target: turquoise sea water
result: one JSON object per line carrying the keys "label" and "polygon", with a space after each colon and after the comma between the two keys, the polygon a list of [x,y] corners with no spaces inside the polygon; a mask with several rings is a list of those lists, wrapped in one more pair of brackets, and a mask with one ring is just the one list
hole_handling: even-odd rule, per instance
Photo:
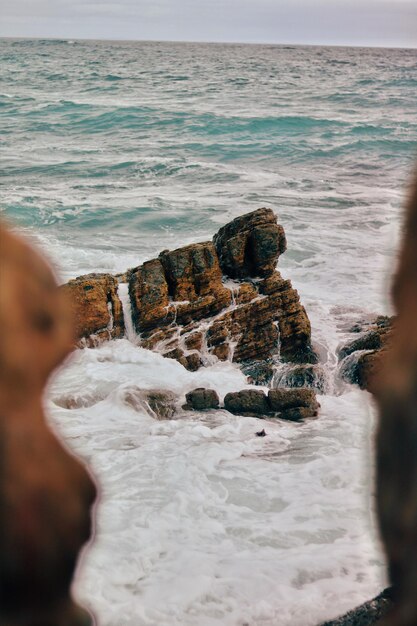
{"label": "turquoise sea water", "polygon": [[[406,187],[417,152],[417,50],[160,43],[0,40],[0,208],[4,216],[44,249],[56,265],[62,280],[91,271],[121,272],[166,249],[209,238],[229,219],[264,205],[273,208],[287,233],[288,250],[278,262],[282,274],[294,281],[312,322],[313,339],[328,383],[318,420],[299,425],[232,416],[225,411],[157,422],[140,403],[141,389],[162,388],[182,396],[197,385],[215,388],[220,394],[244,388],[247,381],[232,363],[216,363],[192,374],[178,363],[142,349],[127,339],[76,352],[65,370],[52,382],[47,396],[48,416],[72,447],[89,462],[102,487],[95,541],[80,570],[75,593],[97,614],[101,626],[313,626],[376,595],[385,584],[383,556],[377,540],[372,495],[374,410],[370,396],[341,381],[336,354],[338,345],[347,339],[346,329],[367,314],[389,311],[389,281],[394,268]],[[253,436],[265,427],[266,438]]]}
{"label": "turquoise sea water", "polygon": [[[318,263],[326,272],[324,241],[333,249],[352,245],[352,256],[367,249],[366,239],[381,241],[381,232],[397,221],[405,183],[417,150],[417,51],[401,50],[240,45],[108,42],[0,40],[0,51],[1,205],[7,217],[66,248],[71,244],[85,253],[92,246],[103,251],[103,265],[112,269],[111,252],[150,255],[165,245],[206,236],[235,215],[265,204],[274,207],[292,240],[287,257],[288,261]],[[353,230],[363,242],[352,240]],[[78,269],[93,269],[94,262]]]}

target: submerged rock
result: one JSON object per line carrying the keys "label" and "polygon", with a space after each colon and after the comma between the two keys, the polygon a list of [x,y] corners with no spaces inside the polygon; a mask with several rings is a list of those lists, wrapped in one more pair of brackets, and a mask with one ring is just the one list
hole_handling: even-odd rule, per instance
{"label": "submerged rock", "polygon": [[298,388],[305,387],[313,389],[319,393],[326,393],[329,387],[329,380],[325,370],[321,364],[297,364],[295,365],[288,365],[284,368],[280,368],[274,372],[272,384],[273,387],[283,387]]}
{"label": "submerged rock", "polygon": [[176,412],[176,407],[178,399],[176,395],[172,392],[156,389],[146,390],[136,387],[132,387],[125,390],[122,398],[124,403],[128,405],[136,411],[143,411],[155,419],[169,419],[173,418]]}
{"label": "submerged rock", "polygon": [[76,329],[76,334],[79,346],[86,345],[91,347],[103,340],[118,338],[124,336],[124,319],[122,305],[117,292],[118,282],[116,278],[108,274],[97,274],[93,273],[73,279],[61,287],[73,309]]}
{"label": "submerged rock", "polygon": [[183,408],[190,410],[202,410],[215,409],[219,408],[219,398],[217,392],[211,389],[200,388],[196,388],[186,394],[186,404]]}

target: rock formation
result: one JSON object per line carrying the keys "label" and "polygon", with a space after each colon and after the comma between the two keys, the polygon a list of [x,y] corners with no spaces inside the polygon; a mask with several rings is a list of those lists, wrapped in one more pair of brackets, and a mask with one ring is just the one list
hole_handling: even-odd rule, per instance
{"label": "rock formation", "polygon": [[[267,361],[279,351],[282,359],[296,363],[315,363],[317,358],[311,346],[311,329],[307,314],[289,280],[285,280],[275,269],[279,257],[286,249],[285,233],[272,210],[263,208],[237,218],[220,229],[211,241],[191,245],[171,251],[162,251],[159,257],[127,271],[133,322],[143,347],[161,352],[165,357],[176,359],[191,371],[216,359],[243,363]],[[77,328],[79,342],[91,345],[104,340],[123,336],[124,328],[122,308],[117,292],[116,277],[92,274],[69,282],[64,288],[72,298],[78,321]]]}
{"label": "rock formation", "polygon": [[49,375],[71,350],[73,343],[73,330],[64,293],[58,289],[51,271],[43,259],[27,245],[0,225],[0,326],[2,334],[0,345],[1,466],[0,487],[0,625],[5,626],[87,626],[91,621],[87,613],[75,604],[71,597],[70,588],[79,550],[90,537],[90,508],[95,498],[95,487],[85,469],[58,441],[46,424],[42,403],[42,392]]}
{"label": "rock formation", "polygon": [[346,344],[341,347],[339,351],[339,358],[341,361],[341,373],[343,378],[348,381],[358,385],[362,389],[373,391],[373,382],[376,378],[381,368],[385,353],[389,346],[394,322],[394,318],[390,318],[385,316],[381,316],[372,321],[356,325],[351,332],[358,335]]}
{"label": "rock formation", "polygon": [[118,282],[115,277],[105,274],[90,274],[72,280],[61,288],[67,295],[73,311],[73,317],[76,323],[76,335],[79,339],[83,338],[84,345],[93,346],[103,340],[122,337],[124,333],[124,321],[122,305],[117,293]]}

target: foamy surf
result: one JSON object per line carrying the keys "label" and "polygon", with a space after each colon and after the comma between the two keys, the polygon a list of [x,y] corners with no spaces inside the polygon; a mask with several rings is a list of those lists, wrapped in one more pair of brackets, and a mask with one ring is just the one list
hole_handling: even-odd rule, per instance
{"label": "foamy surf", "polygon": [[[86,556],[76,584],[76,595],[96,613],[102,626],[130,626],[174,624],[192,626],[254,624],[264,625],[312,626],[335,613],[352,607],[378,592],[383,584],[383,562],[377,545],[367,485],[371,476],[370,456],[374,417],[368,395],[352,389],[341,396],[321,396],[321,418],[304,424],[236,417],[225,411],[191,414],[179,411],[175,419],[160,422],[127,401],[128,391],[159,388],[177,393],[179,408],[187,391],[198,386],[214,388],[222,395],[245,387],[245,379],[238,368],[230,363],[220,363],[191,374],[176,362],[132,345],[124,339],[97,348],[80,350],[52,383],[48,403],[51,420],[75,451],[89,463],[101,486],[101,502],[98,508],[96,541]],[[76,408],[62,409],[65,394],[76,400]],[[255,433],[264,428],[268,436],[259,439]]]}

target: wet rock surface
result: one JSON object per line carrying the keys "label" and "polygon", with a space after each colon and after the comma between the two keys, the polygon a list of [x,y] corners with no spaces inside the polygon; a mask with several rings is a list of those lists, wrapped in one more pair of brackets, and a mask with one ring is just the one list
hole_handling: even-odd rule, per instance
{"label": "wet rock surface", "polygon": [[[189,245],[172,251],[164,250],[158,257],[126,272],[120,278],[128,281],[133,324],[140,337],[140,345],[177,360],[186,368],[193,371],[218,359],[241,363],[269,361],[272,355],[279,355],[283,361],[305,364],[317,362],[317,357],[311,346],[311,328],[307,314],[289,280],[284,279],[275,269],[279,257],[286,249],[285,233],[272,210],[263,208],[237,218],[220,229],[212,241]],[[101,341],[123,336],[124,326],[122,307],[117,291],[117,277],[93,274],[70,281],[64,288],[72,299],[77,321],[77,334],[90,346]]]}
{"label": "wet rock surface", "polygon": [[183,408],[187,410],[204,410],[215,409],[219,408],[219,397],[216,391],[211,389],[200,388],[196,388],[186,394],[186,404]]}
{"label": "wet rock surface", "polygon": [[246,416],[253,416],[258,417],[267,415],[270,409],[266,394],[261,390],[246,389],[241,391],[228,393],[224,399],[224,405],[225,409],[234,414]]}
{"label": "wet rock surface", "polygon": [[313,389],[319,393],[324,393],[328,390],[329,382],[327,377],[325,368],[320,364],[297,364],[295,365],[288,365],[283,368],[278,369],[273,373],[272,387],[285,387],[296,388],[305,387]]}
{"label": "wet rock surface", "polygon": [[89,274],[70,281],[61,288],[72,308],[76,327],[76,337],[80,346],[85,345],[92,347],[101,341],[122,337],[124,333],[124,319],[122,305],[117,292],[118,282],[116,278],[107,274]]}
{"label": "wet rock surface", "polygon": [[394,317],[379,316],[372,322],[359,323],[351,329],[352,333],[359,334],[340,348],[338,354],[341,361],[341,375],[346,381],[357,385],[362,389],[372,391],[374,382],[380,370],[384,355],[389,346],[392,335],[394,323]]}
{"label": "wet rock surface", "polygon": [[286,240],[283,228],[277,225],[275,215],[271,209],[261,208],[249,214],[237,218],[220,229],[214,238],[214,242],[222,269],[225,275],[235,278],[242,278],[262,276],[268,276],[273,273],[279,256],[286,251]]}
{"label": "wet rock surface", "polygon": [[227,394],[224,399],[224,405],[225,409],[234,414],[246,416],[277,418],[293,421],[300,421],[307,418],[314,417],[318,414],[319,404],[316,399],[316,395],[314,391],[310,389],[273,389],[269,390],[267,396],[263,390],[248,389]]}

